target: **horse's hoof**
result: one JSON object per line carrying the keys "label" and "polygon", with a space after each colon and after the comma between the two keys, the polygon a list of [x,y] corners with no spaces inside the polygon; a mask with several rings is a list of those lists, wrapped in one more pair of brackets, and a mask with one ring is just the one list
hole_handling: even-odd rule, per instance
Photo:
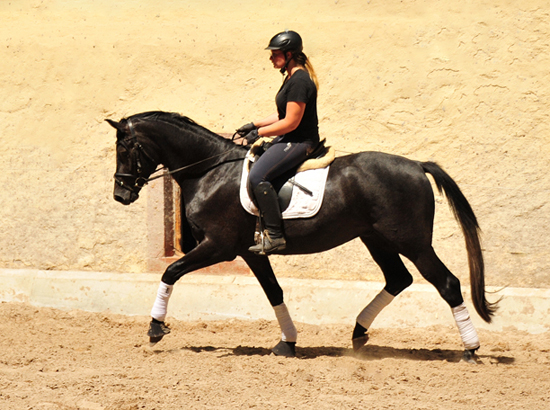
{"label": "horse's hoof", "polygon": [[149,336],[151,344],[155,344],[159,342],[164,336],[170,333],[170,329],[164,322],[156,320],[157,319],[153,319],[150,323],[149,329],[147,335]]}
{"label": "horse's hoof", "polygon": [[367,333],[367,329],[362,326],[358,323],[356,323],[352,336],[352,342],[354,351],[356,352],[361,348],[368,342],[369,338],[368,334]]}
{"label": "horse's hoof", "polygon": [[281,340],[276,346],[272,348],[272,352],[277,356],[290,357],[296,357],[295,342],[286,342]]}
{"label": "horse's hoof", "polygon": [[462,360],[470,364],[478,364],[477,356],[476,353],[477,349],[466,349],[463,354]]}
{"label": "horse's hoof", "polygon": [[369,338],[368,334],[364,334],[366,335],[356,338],[352,339],[353,349],[356,352],[362,348],[364,346],[365,346],[369,339]]}
{"label": "horse's hoof", "polygon": [[157,337],[150,337],[149,339],[150,345],[151,347],[155,345],[160,341],[162,340],[163,336],[159,336]]}

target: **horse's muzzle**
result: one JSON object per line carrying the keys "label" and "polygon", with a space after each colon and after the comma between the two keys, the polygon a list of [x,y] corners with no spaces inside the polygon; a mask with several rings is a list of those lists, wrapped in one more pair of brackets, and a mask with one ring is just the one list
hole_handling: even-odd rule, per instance
{"label": "horse's muzzle", "polygon": [[129,205],[137,200],[139,196],[135,193],[132,191],[125,189],[120,189],[119,187],[115,187],[114,194],[114,199],[124,205]]}

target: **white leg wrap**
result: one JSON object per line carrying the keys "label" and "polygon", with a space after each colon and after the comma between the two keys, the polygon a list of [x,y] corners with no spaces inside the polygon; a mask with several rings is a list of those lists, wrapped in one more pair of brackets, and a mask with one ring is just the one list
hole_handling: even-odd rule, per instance
{"label": "white leg wrap", "polygon": [[369,329],[374,320],[381,311],[388,305],[392,302],[395,297],[389,293],[384,289],[369,303],[357,317],[357,321],[360,325],[366,329]]}
{"label": "white leg wrap", "polygon": [[275,314],[282,332],[281,340],[287,342],[297,342],[297,330],[290,316],[287,308],[284,302],[281,304],[274,307]]}
{"label": "white leg wrap", "polygon": [[151,316],[155,319],[160,321],[164,321],[166,317],[167,313],[167,305],[173,289],[173,285],[168,285],[161,281],[158,289],[157,296],[151,311]]}
{"label": "white leg wrap", "polygon": [[463,342],[466,349],[471,350],[479,348],[480,346],[479,338],[476,330],[474,327],[469,315],[468,309],[464,303],[456,307],[452,308],[453,315],[455,319],[458,328]]}

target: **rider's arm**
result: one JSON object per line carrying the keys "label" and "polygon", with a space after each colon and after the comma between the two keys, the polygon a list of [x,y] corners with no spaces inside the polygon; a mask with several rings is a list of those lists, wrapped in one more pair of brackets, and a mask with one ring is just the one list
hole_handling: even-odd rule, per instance
{"label": "rider's arm", "polygon": [[254,125],[259,128],[260,127],[264,127],[272,124],[280,120],[279,119],[278,113],[274,113],[269,116],[263,119],[258,121],[254,121]]}
{"label": "rider's arm", "polygon": [[[302,102],[295,102],[291,101],[287,103],[285,118],[276,121],[270,124],[261,125],[261,122],[254,124],[259,127],[258,134],[263,137],[263,136],[272,137],[286,134],[296,129],[301,121],[305,111],[306,103]],[[278,117],[275,113],[276,118],[278,119]],[[267,118],[272,118],[273,115]]]}

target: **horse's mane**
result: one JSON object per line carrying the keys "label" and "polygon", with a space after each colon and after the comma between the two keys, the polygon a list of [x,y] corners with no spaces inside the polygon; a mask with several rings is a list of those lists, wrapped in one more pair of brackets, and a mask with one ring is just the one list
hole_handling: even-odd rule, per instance
{"label": "horse's mane", "polygon": [[178,113],[173,112],[155,111],[146,112],[135,114],[127,118],[136,119],[147,120],[151,120],[155,121],[158,120],[171,123],[178,126],[185,125],[193,125],[200,126],[196,122],[188,117],[182,115]]}
{"label": "horse's mane", "polygon": [[224,138],[215,133],[200,125],[190,118],[174,112],[154,111],[150,111],[133,115],[128,118],[135,119],[148,120],[165,122],[173,125],[181,129],[183,128],[186,129],[190,126],[194,128],[197,128],[211,135],[213,135],[222,139]]}

